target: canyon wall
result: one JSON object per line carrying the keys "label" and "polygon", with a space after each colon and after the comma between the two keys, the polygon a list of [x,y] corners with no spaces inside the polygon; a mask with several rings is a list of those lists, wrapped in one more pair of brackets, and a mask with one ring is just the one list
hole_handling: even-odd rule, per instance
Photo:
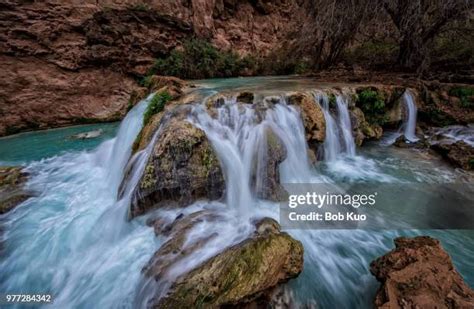
{"label": "canyon wall", "polygon": [[296,27],[295,16],[304,13],[297,2],[284,0],[268,2],[259,0],[239,1],[224,0],[142,1],[125,0],[69,1],[42,1],[9,0],[0,2],[0,116],[0,137],[22,131],[93,122],[118,120],[122,118],[126,110],[129,97],[139,78],[153,63],[155,58],[168,54],[173,49],[180,46],[185,38],[200,37],[209,40],[219,49],[235,51],[241,55],[252,54],[265,55],[282,46],[289,29]]}

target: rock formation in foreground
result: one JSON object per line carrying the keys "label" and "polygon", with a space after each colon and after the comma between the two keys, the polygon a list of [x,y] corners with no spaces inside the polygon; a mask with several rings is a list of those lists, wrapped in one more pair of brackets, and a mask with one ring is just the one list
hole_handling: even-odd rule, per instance
{"label": "rock formation in foreground", "polygon": [[370,271],[382,285],[379,289],[375,299],[375,307],[381,308],[474,308],[474,291],[464,283],[463,279],[455,269],[450,257],[437,240],[427,236],[422,236],[413,238],[402,237],[395,239],[395,249],[372,262],[370,266]]}
{"label": "rock formation in foreground", "polygon": [[24,190],[24,185],[27,180],[27,173],[23,171],[23,168],[19,167],[0,167],[0,214],[4,214],[12,209],[22,202],[29,198],[31,195]]}
{"label": "rock formation in foreground", "polygon": [[[216,308],[246,304],[266,295],[279,285],[299,275],[303,266],[303,247],[301,243],[280,230],[278,223],[272,219],[266,218],[256,223],[256,230],[253,236],[242,242],[227,249],[208,260],[193,270],[178,277],[172,284],[166,295],[160,299],[154,299],[153,308],[190,308],[195,307]],[[202,239],[192,247],[184,248],[186,231],[201,220],[212,220],[211,214],[201,212],[177,219],[168,233],[173,237],[159,249],[145,269],[145,274],[159,280],[165,277],[170,258],[179,260],[207,243],[208,239]]]}

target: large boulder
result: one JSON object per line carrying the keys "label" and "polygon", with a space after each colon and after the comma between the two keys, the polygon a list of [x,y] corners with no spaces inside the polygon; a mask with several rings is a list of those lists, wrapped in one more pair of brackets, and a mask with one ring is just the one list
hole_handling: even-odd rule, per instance
{"label": "large boulder", "polygon": [[460,167],[466,170],[474,170],[474,148],[470,145],[463,141],[459,141],[455,142],[446,142],[434,143],[430,147],[438,153],[449,162],[455,166]]}
{"label": "large boulder", "polygon": [[411,238],[402,237],[395,239],[395,249],[372,262],[370,266],[370,271],[382,284],[377,293],[375,303],[376,308],[474,308],[474,291],[464,283],[463,279],[455,269],[450,257],[443,249],[438,240],[425,236]]}
{"label": "large boulder", "polygon": [[11,210],[19,204],[29,198],[32,195],[24,189],[24,185],[27,181],[28,175],[21,167],[0,167],[0,214],[3,214]]}
{"label": "large boulder", "polygon": [[296,93],[289,93],[287,99],[289,104],[298,106],[300,110],[306,134],[306,138],[308,145],[310,149],[317,153],[318,147],[324,142],[326,131],[326,125],[324,116],[323,112],[318,104],[317,105],[312,96],[306,93],[294,92]]}
{"label": "large boulder", "polygon": [[141,178],[133,194],[129,216],[133,217],[143,214],[148,210],[152,208],[166,206],[185,206],[198,199],[219,199],[223,194],[225,187],[224,177],[217,157],[211,145],[204,132],[180,117],[173,117],[164,124],[160,136],[156,141]]}
{"label": "large boulder", "polygon": [[[303,247],[301,243],[280,230],[278,223],[271,219],[267,218],[257,223],[255,234],[246,240],[225,250],[202,264],[193,270],[178,277],[171,285],[165,297],[153,299],[153,308],[190,308],[194,307],[217,308],[224,306],[238,306],[252,301],[260,297],[278,285],[296,277],[302,271],[303,263]],[[180,246],[179,241],[173,246],[167,244],[155,254],[150,265],[145,269],[148,276],[153,276],[158,279],[154,271],[163,271],[163,267],[153,264],[161,261],[160,256],[170,255],[170,248],[174,247],[174,254],[179,256],[183,252],[175,248]],[[184,230],[189,225],[189,221],[199,220],[208,215],[202,213],[189,220],[182,221],[181,225]],[[174,232],[177,236],[182,235],[179,228]]]}

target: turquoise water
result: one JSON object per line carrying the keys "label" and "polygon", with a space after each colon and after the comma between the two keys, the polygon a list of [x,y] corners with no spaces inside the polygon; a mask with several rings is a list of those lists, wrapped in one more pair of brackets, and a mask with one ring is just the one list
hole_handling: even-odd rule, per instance
{"label": "turquoise water", "polygon": [[[90,150],[98,146],[102,142],[115,136],[119,123],[108,123],[104,124],[99,124],[85,125],[47,130],[23,133],[7,137],[0,138],[0,164],[10,164],[15,165],[24,164],[62,154],[69,152],[74,152],[86,150]],[[86,139],[73,139],[72,135],[102,129],[103,133],[96,138]]]}
{"label": "turquoise water", "polygon": [[[145,225],[145,217],[127,221],[128,199],[117,200],[117,188],[123,176],[133,141],[141,126],[145,104],[141,103],[132,110],[122,124],[100,124],[29,133],[0,139],[0,163],[25,164],[32,176],[27,186],[37,194],[0,219],[2,230],[0,268],[2,276],[0,291],[14,291],[52,293],[55,298],[54,308],[135,308],[134,302],[141,277],[140,271],[160,245],[151,228]],[[432,231],[289,230],[290,235],[303,242],[305,249],[305,264],[303,273],[287,285],[296,299],[305,304],[313,303],[322,308],[370,308],[376,291],[379,285],[369,271],[370,262],[393,248],[393,238],[402,235],[431,235],[439,239],[450,254],[457,269],[469,285],[474,286],[474,231]],[[440,183],[464,180],[464,175],[437,158],[415,150],[387,147],[377,143],[370,143],[358,149],[356,156],[330,162],[320,162],[309,173],[337,182],[379,181],[390,182],[404,181],[424,183]],[[247,86],[274,89],[292,88],[298,83],[284,78],[262,79],[218,80],[220,89]],[[103,128],[103,133],[99,138],[87,140],[70,139],[71,135]],[[208,230],[221,235],[225,229],[216,222],[213,229]],[[270,204],[271,211],[277,218],[278,205]],[[299,151],[293,163],[299,163],[303,151]],[[252,211],[266,202],[258,201]],[[228,238],[224,237],[225,245],[229,245]],[[265,81],[272,85],[261,84]]]}

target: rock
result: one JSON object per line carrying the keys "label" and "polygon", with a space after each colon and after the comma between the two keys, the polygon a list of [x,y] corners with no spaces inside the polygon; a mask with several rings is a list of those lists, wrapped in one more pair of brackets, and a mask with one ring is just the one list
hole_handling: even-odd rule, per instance
{"label": "rock", "polygon": [[463,279],[455,269],[449,256],[437,240],[427,236],[420,236],[413,238],[407,238],[403,237],[395,239],[395,249],[383,256],[373,261],[370,266],[370,271],[377,279],[382,284],[377,293],[375,300],[375,308],[474,308],[474,291],[464,283]]}
{"label": "rock", "polygon": [[383,130],[381,126],[376,124],[370,124],[366,121],[365,116],[362,110],[358,107],[354,107],[349,110],[353,132],[353,137],[354,135],[356,145],[361,146],[365,140],[377,140],[381,138],[383,133]]}
{"label": "rock", "polygon": [[263,160],[257,160],[256,165],[254,178],[256,195],[260,198],[276,201],[282,201],[286,196],[286,191],[280,183],[279,165],[286,159],[287,151],[283,143],[277,135],[268,127],[266,134],[266,139],[267,147],[261,150],[265,152],[263,155],[256,155]]}
{"label": "rock", "polygon": [[156,58],[168,55],[175,48],[179,48],[186,39],[197,36],[242,55],[257,53],[263,56],[273,51],[285,41],[289,30],[300,24],[293,18],[306,12],[299,4],[284,1],[270,5],[262,2],[209,0],[177,1],[140,1],[131,0],[115,1],[108,0],[63,2],[54,0],[34,1],[9,0],[1,2],[0,19],[0,67],[1,99],[0,136],[16,133],[21,131],[56,127],[87,122],[114,121],[123,117],[129,104],[128,100],[132,91],[138,88],[135,81],[142,77],[154,63]]}
{"label": "rock", "polygon": [[454,165],[467,170],[474,170],[474,147],[470,146],[470,145],[463,141],[458,141],[454,143],[445,142],[435,143],[431,145],[431,149],[432,149],[438,153],[449,162]]}
{"label": "rock", "polygon": [[242,92],[238,94],[237,98],[237,102],[252,104],[254,101],[254,94],[251,92],[249,92],[245,91],[247,92]]}
{"label": "rock", "polygon": [[316,154],[319,146],[324,142],[326,126],[323,112],[319,106],[315,102],[312,96],[308,94],[304,93],[292,93],[288,95],[288,102],[289,104],[298,106],[300,109],[306,134],[306,139],[308,143],[309,148]]}
{"label": "rock", "polygon": [[194,307],[217,308],[225,306],[238,306],[250,302],[266,293],[278,285],[296,277],[302,271],[303,263],[303,248],[302,244],[285,233],[280,231],[278,223],[271,219],[267,218],[257,223],[258,228],[254,236],[225,250],[202,264],[195,269],[177,278],[164,297],[155,301],[153,308],[189,308]]}
{"label": "rock", "polygon": [[28,174],[20,167],[0,167],[0,214],[3,214],[11,210],[19,204],[31,197],[31,194],[24,190],[24,185],[28,179]]}
{"label": "rock", "polygon": [[162,130],[160,137],[155,143],[153,150],[139,183],[133,194],[130,211],[130,218],[143,214],[151,208],[167,206],[185,206],[198,199],[219,199],[223,194],[225,187],[224,177],[218,160],[204,132],[180,117],[171,117]]}
{"label": "rock", "polygon": [[99,130],[95,130],[87,132],[76,134],[71,136],[72,139],[91,139],[99,137],[101,134],[102,136],[103,130],[101,129],[97,129]]}

